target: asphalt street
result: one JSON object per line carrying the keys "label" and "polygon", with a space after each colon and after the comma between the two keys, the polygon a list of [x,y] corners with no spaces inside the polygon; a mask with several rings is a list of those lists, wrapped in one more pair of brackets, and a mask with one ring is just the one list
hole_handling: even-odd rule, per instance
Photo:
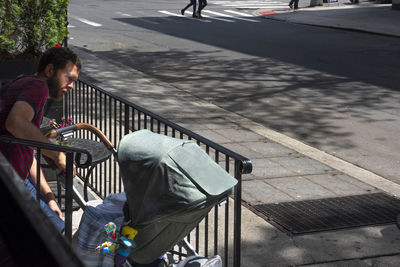
{"label": "asphalt street", "polygon": [[[98,56],[139,71],[159,81],[167,83],[176,88],[280,132],[398,183],[400,167],[400,145],[397,140],[400,125],[399,94],[397,85],[400,78],[394,74],[399,67],[400,40],[395,38],[287,23],[254,17],[252,12],[263,5],[278,5],[287,10],[286,1],[247,1],[210,1],[204,13],[207,17],[202,20],[191,19],[189,11],[184,18],[178,12],[185,5],[186,1],[85,1],[71,0],[69,12],[70,30],[70,45],[85,49]],[[131,88],[127,88],[131,94],[140,93]],[[157,107],[147,106],[151,110]]]}

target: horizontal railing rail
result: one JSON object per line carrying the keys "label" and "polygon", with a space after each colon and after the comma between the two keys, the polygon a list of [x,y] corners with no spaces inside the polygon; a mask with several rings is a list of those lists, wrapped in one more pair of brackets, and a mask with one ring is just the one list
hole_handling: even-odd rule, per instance
{"label": "horizontal railing rail", "polygon": [[[233,208],[228,200],[223,213],[219,211],[220,207],[216,206],[210,216],[206,216],[202,223],[195,229],[194,237],[189,236],[188,238],[198,252],[207,256],[211,250],[213,254],[218,254],[223,257],[225,266],[240,266],[241,226],[241,207],[242,175],[252,172],[252,164],[249,159],[226,148],[190,130],[168,120],[146,109],[127,100],[106,91],[83,80],[78,80],[75,85],[75,89],[70,92],[64,100],[64,116],[72,117],[74,121],[88,123],[100,129],[116,147],[123,136],[137,130],[146,129],[156,133],[182,139],[194,140],[198,145],[204,149],[209,156],[229,173],[236,178],[238,182],[234,190],[233,199]],[[103,198],[112,193],[118,193],[123,191],[122,179],[119,173],[119,167],[116,160],[112,158],[100,164],[90,176],[89,187],[97,194]],[[97,139],[93,134],[79,132],[79,138]],[[233,219],[229,216],[233,209]],[[218,222],[223,221],[223,226]]]}

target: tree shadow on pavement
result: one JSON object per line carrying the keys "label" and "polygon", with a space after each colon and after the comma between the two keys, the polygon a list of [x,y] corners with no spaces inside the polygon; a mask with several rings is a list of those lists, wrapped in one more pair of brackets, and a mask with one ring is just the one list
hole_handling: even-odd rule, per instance
{"label": "tree shadow on pavement", "polygon": [[[171,49],[167,51],[151,52],[141,52],[134,50],[117,50],[101,52],[97,52],[98,55],[141,71],[149,76],[170,84],[177,88],[216,105],[278,130],[293,133],[313,145],[319,145],[321,140],[326,144],[330,139],[333,145],[348,149],[353,147],[352,141],[348,138],[353,134],[340,126],[335,122],[342,117],[351,116],[362,122],[373,122],[371,117],[364,110],[368,108],[378,108],[384,110],[396,110],[396,102],[391,91],[379,89],[376,86],[355,81],[345,77],[336,76],[311,70],[266,58],[257,58],[230,60],[218,56],[218,50],[207,52],[197,51],[187,52],[179,50]],[[340,137],[341,143],[337,144],[335,139],[326,137]],[[151,93],[145,97],[152,98]]]}
{"label": "tree shadow on pavement", "polygon": [[[396,129],[395,125],[399,125],[397,116],[400,98],[398,91],[399,77],[393,75],[393,70],[400,68],[400,63],[395,56],[399,55],[400,39],[385,37],[376,38],[372,35],[352,32],[347,32],[269,20],[259,19],[261,23],[226,23],[222,22],[204,23],[198,21],[172,17],[162,21],[156,17],[143,17],[141,18],[115,18],[115,20],[140,29],[174,37],[169,39],[154,40],[155,46],[150,41],[148,47],[110,50],[94,52],[101,57],[104,56],[114,63],[133,68],[147,74],[149,78],[167,83],[180,90],[255,121],[330,153],[345,151],[339,157],[346,159],[347,156],[368,161],[355,163],[367,168],[374,162],[383,168],[374,171],[379,174],[382,169],[389,170],[393,168],[384,157],[389,151],[400,151],[393,148],[390,136],[395,136]],[[370,159],[365,156],[374,152],[377,145],[383,152],[379,164],[373,157]],[[355,149],[362,144],[369,144],[367,151]],[[387,137],[388,142],[376,139],[383,136]],[[172,107],[167,107],[169,114],[175,112]],[[161,103],[160,94],[153,98]],[[243,34],[232,34],[232,27],[238,32]],[[367,132],[372,126],[375,130],[372,134]],[[169,40],[164,44],[159,40]],[[152,98],[150,93],[145,96]],[[400,157],[397,153],[393,158]]]}

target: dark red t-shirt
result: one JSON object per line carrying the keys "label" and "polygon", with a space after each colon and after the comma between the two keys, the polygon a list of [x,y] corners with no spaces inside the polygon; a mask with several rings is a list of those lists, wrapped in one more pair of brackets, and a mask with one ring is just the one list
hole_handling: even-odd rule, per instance
{"label": "dark red t-shirt", "polygon": [[[46,83],[34,76],[30,76],[21,78],[12,83],[1,96],[0,101],[0,134],[12,135],[5,129],[5,122],[9,113],[13,106],[18,101],[23,101],[28,103],[33,109],[35,114],[32,120],[32,123],[39,128],[43,117],[44,107],[48,97],[49,91]],[[0,142],[0,152],[6,157],[22,179],[26,179],[29,173],[29,170],[32,163],[34,154],[32,149],[26,146],[12,144],[8,144]]]}

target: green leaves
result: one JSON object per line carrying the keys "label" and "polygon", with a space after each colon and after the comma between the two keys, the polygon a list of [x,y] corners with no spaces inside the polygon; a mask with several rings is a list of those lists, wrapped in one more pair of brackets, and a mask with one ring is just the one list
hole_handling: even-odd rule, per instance
{"label": "green leaves", "polygon": [[62,42],[64,38],[69,34],[66,26],[67,20],[67,16],[68,0],[0,0],[0,58],[8,58],[20,56],[27,56],[38,57],[46,49],[53,46],[57,43]]}

